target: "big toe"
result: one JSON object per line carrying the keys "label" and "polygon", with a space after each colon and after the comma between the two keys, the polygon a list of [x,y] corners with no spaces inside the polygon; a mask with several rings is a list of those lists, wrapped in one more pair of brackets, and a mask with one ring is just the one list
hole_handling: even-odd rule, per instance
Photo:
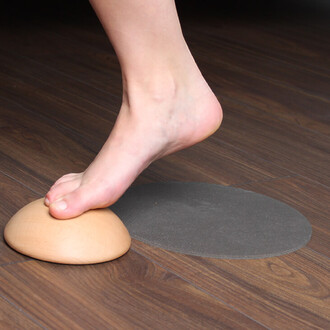
{"label": "big toe", "polygon": [[49,211],[52,216],[58,219],[68,219],[76,217],[88,210],[94,208],[98,206],[93,195],[90,190],[88,190],[84,187],[80,187],[65,195],[59,199],[49,205]]}
{"label": "big toe", "polygon": [[51,188],[48,192],[45,197],[45,204],[48,206],[56,201],[60,199],[64,196],[73,191],[79,187],[80,183],[78,180],[69,180],[69,181],[58,183],[52,187]]}

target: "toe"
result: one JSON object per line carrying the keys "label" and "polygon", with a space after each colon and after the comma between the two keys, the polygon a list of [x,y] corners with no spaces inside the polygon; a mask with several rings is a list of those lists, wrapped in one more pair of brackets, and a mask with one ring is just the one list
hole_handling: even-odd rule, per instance
{"label": "toe", "polygon": [[92,190],[86,189],[86,187],[82,186],[71,192],[65,195],[59,199],[52,203],[50,203],[49,208],[50,214],[54,217],[58,219],[69,219],[78,216],[88,210],[93,208],[97,208],[96,201]]}
{"label": "toe", "polygon": [[55,186],[46,194],[45,199],[45,204],[48,206],[53,203],[57,200],[62,198],[64,196],[78,188],[80,184],[80,180],[72,180],[60,183],[59,183]]}

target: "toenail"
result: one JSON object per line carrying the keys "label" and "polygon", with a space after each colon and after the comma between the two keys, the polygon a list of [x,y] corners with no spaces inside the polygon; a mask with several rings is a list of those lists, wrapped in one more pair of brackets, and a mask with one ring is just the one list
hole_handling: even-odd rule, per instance
{"label": "toenail", "polygon": [[44,200],[46,205],[48,206],[50,203],[48,198],[46,196],[45,200]]}
{"label": "toenail", "polygon": [[61,200],[56,202],[55,201],[52,205],[54,209],[55,208],[59,210],[65,210],[67,207],[67,203],[65,201]]}

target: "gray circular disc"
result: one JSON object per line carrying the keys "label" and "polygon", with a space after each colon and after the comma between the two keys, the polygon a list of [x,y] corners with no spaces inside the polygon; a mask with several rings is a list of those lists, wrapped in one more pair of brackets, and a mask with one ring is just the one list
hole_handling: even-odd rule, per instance
{"label": "gray circular disc", "polygon": [[120,218],[127,227],[132,237],[143,242],[172,251],[191,255],[229,259],[243,259],[262,258],[282,255],[296,250],[307,244],[311,236],[312,230],[309,222],[301,213],[284,203],[264,195],[241,189],[214,184],[185,182],[168,182],[166,183],[155,183],[131,187],[111,208]]}

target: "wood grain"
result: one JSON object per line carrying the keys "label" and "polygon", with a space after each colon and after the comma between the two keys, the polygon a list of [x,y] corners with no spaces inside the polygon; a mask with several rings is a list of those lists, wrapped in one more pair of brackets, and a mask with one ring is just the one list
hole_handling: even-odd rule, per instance
{"label": "wood grain", "polygon": [[326,185],[330,184],[329,168],[330,156],[329,150],[330,138],[326,136],[313,131],[304,129],[282,120],[272,115],[259,110],[253,107],[248,107],[230,99],[225,99],[223,105],[226,110],[223,124],[219,132],[213,135],[212,139],[225,141],[229,144],[269,161],[296,174],[309,178]]}
{"label": "wood grain", "polygon": [[256,260],[223,260],[182,255],[152,247],[135,240],[132,245],[133,249],[162,265],[182,278],[193,282],[199,287],[225,302],[235,309],[251,317],[267,327],[274,329],[296,328],[300,327],[309,329],[314,327],[324,329],[329,325],[329,283],[328,278],[329,266],[328,259],[310,249],[305,248],[285,256]]}
{"label": "wood grain", "polygon": [[[266,61],[255,57],[253,65],[242,67],[237,67],[237,63],[243,64],[245,62],[239,58],[245,57],[246,50],[242,50],[240,55],[236,60],[232,57],[228,60],[223,56],[215,55],[219,53],[218,48],[211,57],[210,54],[204,54],[200,56],[196,56],[203,72],[212,72],[205,75],[208,80],[220,99],[225,97],[233,99],[248,106],[252,106],[263,111],[284,119],[292,124],[311,129],[327,135],[329,135],[329,130],[330,124],[328,116],[329,104],[330,106],[328,92],[330,85],[328,77],[319,77],[317,76],[312,79],[301,74],[300,77],[293,70],[283,67],[283,71],[288,71],[295,75],[297,80],[314,82],[314,87],[307,90],[297,88],[296,84],[287,84],[285,75],[282,75],[282,80],[276,80],[271,73],[266,76],[260,74],[256,74],[256,71],[268,71],[261,64]],[[316,88],[320,85],[321,90],[323,80],[323,89],[327,96],[322,97],[313,94],[312,90]],[[277,68],[282,66],[277,63],[269,63]],[[218,71],[215,67],[220,68],[221,75],[219,77]],[[229,50],[228,58],[233,51]]]}
{"label": "wood grain", "polygon": [[[13,85],[9,84],[4,84],[4,88],[7,88],[12,93],[16,92],[7,87],[14,86],[18,89],[24,81],[31,84],[35,87],[30,91],[38,95],[38,90],[40,97],[55,94],[52,98],[48,96],[48,100],[54,98],[65,100],[64,105],[68,107],[71,106],[72,110],[79,109],[84,115],[84,107],[88,107],[89,111],[105,119],[112,115],[117,113],[121,104],[121,82],[114,78],[112,84],[103,89],[96,88],[88,84],[88,81],[81,81],[76,77],[72,77],[64,73],[59,72],[57,68],[53,66],[46,66],[41,62],[30,59],[22,54],[13,54],[5,50],[0,50],[0,71],[10,82],[14,79],[15,83]],[[20,92],[16,91],[17,95]],[[117,66],[114,62],[116,68]]]}
{"label": "wood grain", "polygon": [[27,316],[23,314],[20,310],[12,305],[6,300],[0,296],[0,327],[3,329],[43,329],[36,321],[32,320]]}
{"label": "wood grain", "polygon": [[121,78],[120,69],[114,53],[109,45],[107,51],[100,51],[85,43],[84,46],[78,42],[68,39],[50,31],[45,31],[39,26],[31,26],[28,30],[17,29],[9,30],[4,33],[0,30],[0,37],[7,46],[6,48],[0,46],[0,48],[6,50],[15,49],[16,51],[33,60],[48,66],[68,75],[90,86],[120,93],[121,89]]}
{"label": "wood grain", "polygon": [[9,263],[13,263],[25,261],[30,259],[12,250],[5,242],[3,238],[3,234],[4,228],[7,223],[14,214],[27,203],[33,201],[39,197],[36,193],[25,187],[21,185],[21,184],[5,175],[0,171],[0,201],[1,199],[0,208],[0,233],[1,231],[0,240],[0,266]]}
{"label": "wood grain", "polygon": [[[162,181],[191,181],[217,183],[225,185],[240,184],[253,181],[261,181],[290,176],[295,174],[253,155],[247,153],[237,148],[222,142],[218,143],[214,143],[211,138],[194,146],[164,158],[152,164],[143,173],[143,177],[153,178],[153,180]],[[202,162],[198,161],[203,158]]]}
{"label": "wood grain", "polygon": [[[81,140],[80,136],[43,117],[30,112],[15,102],[1,99],[0,108],[1,114],[0,147],[0,151],[7,156],[3,161],[7,163],[7,170],[11,160],[15,160],[14,166],[22,168],[25,168],[25,172],[29,172],[29,176],[23,176],[23,172],[19,172],[15,169],[7,171],[9,175],[20,174],[16,179],[32,188],[39,193],[46,193],[50,187],[49,183],[53,183],[59,176],[71,172],[79,172],[84,170],[92,160],[95,154],[86,148]],[[39,181],[35,182],[29,179],[35,176],[39,177]],[[41,187],[39,184],[41,179],[44,183]]]}
{"label": "wood grain", "polygon": [[85,100],[80,97],[76,97],[61,89],[57,89],[50,85],[34,78],[28,75],[17,74],[17,78],[12,78],[6,74],[0,74],[0,82],[4,87],[2,91],[2,97],[7,100],[13,101],[19,99],[19,105],[28,110],[43,116],[45,118],[52,119],[55,123],[78,133],[83,132],[79,137],[82,143],[91,149],[95,147],[95,140],[103,143],[107,137],[109,132],[116,117],[114,113],[108,113],[107,109],[98,107]]}
{"label": "wood grain", "polygon": [[225,305],[218,299],[214,298],[173,274],[168,272],[135,252],[131,251],[124,256],[110,263],[82,266],[68,266],[32,261],[0,268],[1,293],[40,322],[44,327],[65,328],[103,329],[107,328],[126,329],[130,328],[141,329],[149,328],[158,329],[170,328],[191,329],[211,328],[264,329],[260,325]]}

